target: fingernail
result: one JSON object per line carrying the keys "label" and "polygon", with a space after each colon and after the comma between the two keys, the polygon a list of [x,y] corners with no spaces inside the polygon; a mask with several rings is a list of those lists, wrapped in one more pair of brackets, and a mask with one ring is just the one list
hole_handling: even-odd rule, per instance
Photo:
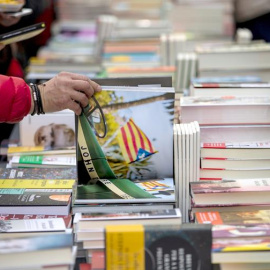
{"label": "fingernail", "polygon": [[103,90],[102,89],[102,88],[99,84],[97,87],[98,92],[99,91]]}

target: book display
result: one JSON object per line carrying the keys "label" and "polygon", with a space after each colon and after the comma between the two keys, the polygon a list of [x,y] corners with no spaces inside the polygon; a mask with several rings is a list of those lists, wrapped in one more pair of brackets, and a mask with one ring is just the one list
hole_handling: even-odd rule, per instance
{"label": "book display", "polygon": [[[246,29],[239,30],[234,17],[236,7],[233,0],[149,0],[79,0],[44,1],[38,8],[46,11],[32,24],[26,25],[37,12],[32,1],[0,0],[1,43],[6,44],[0,56],[11,47],[13,56],[23,61],[22,47],[33,43],[19,42],[29,38],[38,43],[37,51],[25,48],[32,53],[24,67],[24,80],[28,83],[44,84],[60,72],[78,73],[86,76],[101,86],[101,90],[88,98],[89,102],[80,115],[68,110],[24,117],[15,127],[9,140],[1,143],[0,184],[0,270],[126,270],[241,270],[270,269],[270,92],[270,47],[269,42],[243,35]],[[2,25],[4,16],[18,20],[24,27]],[[54,20],[52,24],[46,22],[52,10]],[[41,39],[34,37],[40,33]]]}

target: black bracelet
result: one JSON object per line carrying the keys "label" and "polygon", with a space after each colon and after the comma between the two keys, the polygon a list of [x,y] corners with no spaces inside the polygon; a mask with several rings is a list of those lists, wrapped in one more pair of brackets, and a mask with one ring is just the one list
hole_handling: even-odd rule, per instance
{"label": "black bracelet", "polygon": [[32,111],[31,116],[35,115],[37,111],[37,96],[36,91],[34,85],[35,84],[30,83],[30,87],[32,91],[31,90],[32,94],[32,95],[34,106],[33,113]]}
{"label": "black bracelet", "polygon": [[43,109],[42,101],[40,91],[37,85],[32,83],[30,83],[30,86],[32,90],[32,94],[34,103],[34,109],[32,114],[31,114],[32,116],[36,114],[40,115],[41,114],[45,114],[44,110]]}
{"label": "black bracelet", "polygon": [[44,110],[43,109],[42,101],[39,87],[37,86],[39,85],[34,84],[35,90],[36,90],[37,98],[37,106],[38,104],[37,109],[38,109],[37,113],[38,115],[41,114],[45,114]]}

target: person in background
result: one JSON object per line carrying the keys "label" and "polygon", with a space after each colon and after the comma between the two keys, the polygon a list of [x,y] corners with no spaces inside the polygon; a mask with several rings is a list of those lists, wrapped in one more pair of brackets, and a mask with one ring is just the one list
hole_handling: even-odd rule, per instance
{"label": "person in background", "polygon": [[235,0],[235,17],[236,29],[241,28],[246,28],[251,31],[253,36],[253,40],[265,40],[266,42],[270,42],[270,0]]}

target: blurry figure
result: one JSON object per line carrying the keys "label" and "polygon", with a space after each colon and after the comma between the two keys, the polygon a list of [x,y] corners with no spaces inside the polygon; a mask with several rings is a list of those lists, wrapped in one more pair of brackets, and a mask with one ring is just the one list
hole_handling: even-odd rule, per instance
{"label": "blurry figure", "polygon": [[253,36],[253,40],[265,40],[266,42],[270,42],[270,0],[235,0],[235,17],[236,29],[241,28],[246,28],[251,31]]}

